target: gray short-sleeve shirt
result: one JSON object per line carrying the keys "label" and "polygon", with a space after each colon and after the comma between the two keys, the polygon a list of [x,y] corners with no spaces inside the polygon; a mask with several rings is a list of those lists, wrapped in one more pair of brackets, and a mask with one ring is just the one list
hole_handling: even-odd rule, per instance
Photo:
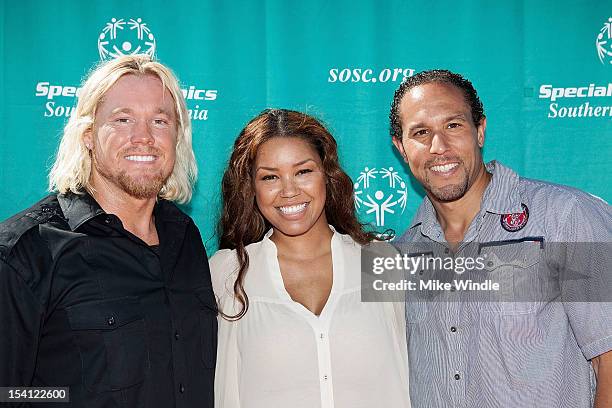
{"label": "gray short-sleeve shirt", "polygon": [[[595,388],[595,376],[589,360],[612,349],[612,302],[608,301],[560,301],[552,289],[553,296],[510,302],[466,302],[460,301],[406,302],[408,348],[410,367],[410,389],[413,408],[460,407],[535,407],[576,408],[592,406]],[[579,242],[612,243],[612,208],[602,200],[573,188],[523,178],[494,160],[486,165],[493,177],[483,196],[480,211],[470,225],[464,239],[464,243],[477,243],[482,247],[502,247],[506,250],[516,245],[535,244],[537,249],[548,243]],[[446,242],[430,200],[425,198],[407,231],[397,243],[439,243],[443,249]],[[529,263],[526,255],[520,267],[504,269],[505,275],[515,286],[539,271],[537,262]],[[608,288],[611,281],[609,263],[595,262],[590,258],[584,272]]]}

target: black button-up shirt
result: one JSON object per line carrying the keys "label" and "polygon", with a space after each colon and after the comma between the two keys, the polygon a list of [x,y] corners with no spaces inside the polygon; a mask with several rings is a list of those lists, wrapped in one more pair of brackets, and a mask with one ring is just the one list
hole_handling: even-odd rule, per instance
{"label": "black button-up shirt", "polygon": [[216,304],[211,284],[207,258],[198,229],[190,218],[169,202],[160,200],[154,210],[155,222],[160,242],[159,247],[151,247],[124,228],[118,217],[105,213],[90,195],[50,195],[29,209],[0,224],[0,386],[66,386],[70,388],[70,406],[51,402],[48,406],[97,407],[195,407],[200,408],[213,407],[213,391],[217,333]]}

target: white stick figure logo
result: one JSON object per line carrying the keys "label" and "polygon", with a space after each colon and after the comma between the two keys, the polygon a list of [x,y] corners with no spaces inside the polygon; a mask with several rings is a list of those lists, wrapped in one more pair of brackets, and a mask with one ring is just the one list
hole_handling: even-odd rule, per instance
{"label": "white stick figure logo", "polygon": [[127,22],[123,19],[112,18],[104,27],[98,38],[98,51],[101,60],[108,60],[116,58],[123,55],[138,54],[147,54],[153,57],[156,49],[156,41],[154,36],[147,24],[143,22],[141,18],[131,19]]}
{"label": "white stick figure logo", "polygon": [[612,17],[609,17],[607,21],[604,24],[596,38],[596,47],[597,53],[601,63],[604,64],[607,62],[612,64]]}
{"label": "white stick figure logo", "polygon": [[365,167],[363,171],[359,173],[359,177],[354,185],[355,192],[354,197],[356,209],[366,218],[372,218],[377,227],[386,226],[386,214],[396,214],[396,210],[401,210],[400,215],[404,212],[407,202],[407,196],[408,192],[406,183],[392,167],[376,169],[376,168]]}

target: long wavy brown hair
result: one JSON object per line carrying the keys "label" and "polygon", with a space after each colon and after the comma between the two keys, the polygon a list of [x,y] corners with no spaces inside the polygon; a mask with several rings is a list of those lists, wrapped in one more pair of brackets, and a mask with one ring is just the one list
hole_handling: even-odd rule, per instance
{"label": "long wavy brown hair", "polygon": [[239,266],[237,278],[234,284],[234,294],[242,306],[240,312],[233,316],[222,313],[227,320],[238,320],[246,314],[249,306],[249,300],[243,285],[245,275],[250,265],[246,245],[262,240],[266,232],[271,228],[271,224],[263,217],[256,204],[253,173],[255,160],[259,147],[270,139],[278,137],[296,137],[305,141],[315,148],[321,159],[326,180],[326,201],[324,209],[328,221],[340,234],[348,234],[359,244],[366,244],[379,237],[375,231],[366,231],[357,218],[353,198],[353,183],[350,178],[340,167],[336,141],[326,128],[316,119],[304,113],[282,109],[269,109],[264,111],[250,121],[240,133],[234,144],[234,148],[222,180],[222,215],[219,222],[220,249],[236,249]]}

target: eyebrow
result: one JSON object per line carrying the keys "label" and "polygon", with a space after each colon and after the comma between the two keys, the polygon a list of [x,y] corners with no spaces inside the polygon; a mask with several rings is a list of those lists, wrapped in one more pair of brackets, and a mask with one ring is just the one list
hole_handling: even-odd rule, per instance
{"label": "eyebrow", "polygon": [[[310,158],[301,161],[294,164],[293,163],[293,167],[297,167],[306,163],[310,161],[314,162],[316,165],[316,161]],[[278,169],[279,168],[268,167],[262,166],[260,166],[256,168],[256,172],[260,170],[277,171]]]}
{"label": "eyebrow", "polygon": [[[111,115],[114,115],[120,113],[126,113],[130,114],[134,112],[133,109],[126,107],[119,107],[117,108],[116,108],[111,111]],[[168,116],[172,116],[172,113],[167,110],[162,108],[158,108],[156,113],[160,114],[158,113],[164,114]]]}
{"label": "eyebrow", "polygon": [[[464,113],[455,113],[457,114],[452,114],[446,117],[442,120],[442,122],[446,122],[458,119],[463,119],[461,120],[467,121],[468,119]],[[419,122],[415,124],[410,126],[409,125],[408,132],[410,133],[416,129],[420,128],[427,127],[423,122]]]}
{"label": "eyebrow", "polygon": [[169,111],[165,109],[161,108],[158,108],[157,113],[159,113],[164,114],[168,116],[172,116],[174,113],[174,111]]}
{"label": "eyebrow", "polygon": [[116,108],[111,111],[111,115],[114,115],[118,113],[132,113],[133,111],[132,109],[123,107],[118,107],[120,108]]}
{"label": "eyebrow", "polygon": [[469,120],[467,116],[463,113],[457,113],[459,114],[452,115],[446,118],[445,121],[450,121],[456,119]]}

